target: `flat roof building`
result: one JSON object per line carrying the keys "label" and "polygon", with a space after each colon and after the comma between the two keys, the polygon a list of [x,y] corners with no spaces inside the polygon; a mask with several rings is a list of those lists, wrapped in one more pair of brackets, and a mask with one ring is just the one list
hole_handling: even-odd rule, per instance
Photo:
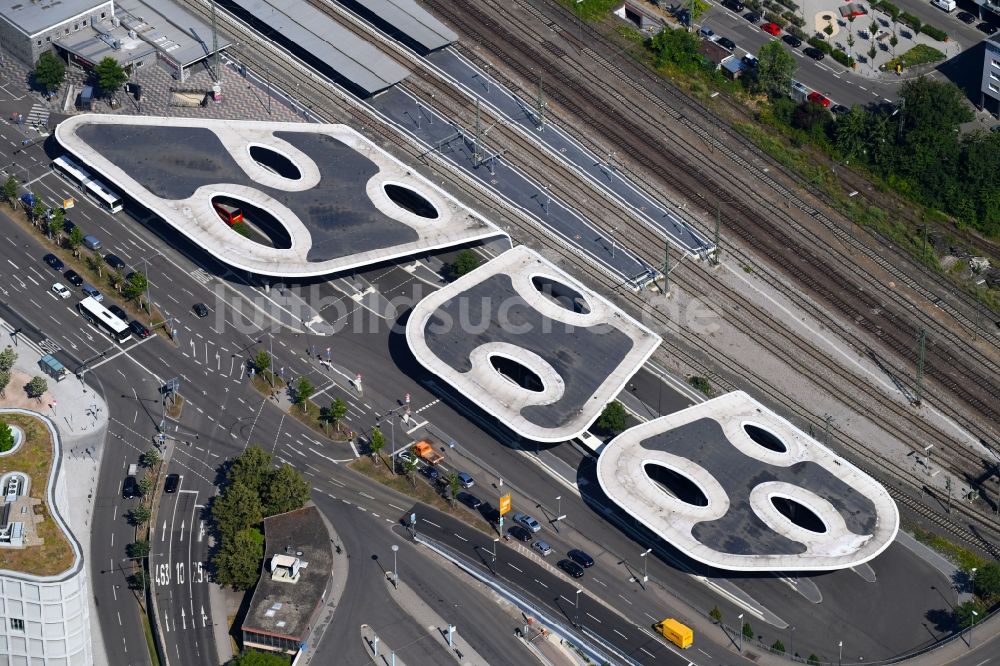
{"label": "flat roof building", "polygon": [[7,3],[0,13],[0,46],[26,65],[33,68],[41,53],[51,49],[55,41],[86,29],[92,23],[110,19],[113,13],[113,2],[109,0],[24,0]]}
{"label": "flat roof building", "polygon": [[597,461],[598,482],[609,499],[678,551],[708,566],[735,571],[822,571],[849,568],[873,559],[893,542],[899,527],[898,509],[886,490],[875,480],[742,391],[736,391],[630,428],[605,445]]}
{"label": "flat roof building", "polygon": [[981,86],[981,105],[1000,119],[1000,36],[993,36],[983,42],[984,46],[984,59]]}
{"label": "flat roof building", "polygon": [[458,35],[413,0],[345,0],[344,4],[353,11],[371,21],[396,38],[424,54],[443,48],[458,40]]}
{"label": "flat roof building", "polygon": [[316,506],[307,507],[264,519],[265,557],[263,569],[241,628],[243,647],[295,655],[308,642],[318,616],[331,590],[333,558],[328,530]]}

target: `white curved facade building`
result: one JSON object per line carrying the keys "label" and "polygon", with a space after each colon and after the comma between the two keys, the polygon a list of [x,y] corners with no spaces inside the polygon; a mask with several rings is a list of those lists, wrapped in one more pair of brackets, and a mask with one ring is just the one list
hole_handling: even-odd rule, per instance
{"label": "white curved facade building", "polygon": [[34,412],[16,409],[2,409],[0,415],[14,413],[24,414],[40,420],[48,428],[53,440],[53,464],[51,468],[46,500],[50,516],[65,535],[74,553],[73,565],[67,570],[54,576],[38,576],[10,570],[0,570],[0,666],[90,666],[94,663],[91,643],[87,577],[81,548],[61,513],[69,511],[66,480],[61,468],[61,443],[58,433],[50,420]]}

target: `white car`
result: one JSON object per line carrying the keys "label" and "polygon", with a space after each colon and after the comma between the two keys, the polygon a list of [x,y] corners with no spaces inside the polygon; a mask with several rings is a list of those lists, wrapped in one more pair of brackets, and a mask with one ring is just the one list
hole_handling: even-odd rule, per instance
{"label": "white car", "polygon": [[66,299],[70,298],[71,294],[70,290],[65,286],[61,283],[56,283],[52,284],[51,290],[53,293],[62,299]]}

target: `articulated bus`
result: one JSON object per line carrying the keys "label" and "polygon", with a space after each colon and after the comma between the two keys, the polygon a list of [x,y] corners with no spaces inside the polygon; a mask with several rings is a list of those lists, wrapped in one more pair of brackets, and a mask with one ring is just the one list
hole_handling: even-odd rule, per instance
{"label": "articulated bus", "polygon": [[214,203],[214,208],[221,218],[230,226],[243,222],[243,214],[241,209],[237,207],[221,203]]}
{"label": "articulated bus", "polygon": [[128,324],[116,316],[92,297],[87,297],[78,303],[77,308],[81,315],[92,324],[106,333],[119,344],[131,338],[131,330]]}
{"label": "articulated bus", "polygon": [[65,154],[53,160],[52,165],[77,185],[84,189],[101,207],[113,214],[121,211],[123,207],[121,198],[101,181],[93,177],[88,171],[81,167]]}

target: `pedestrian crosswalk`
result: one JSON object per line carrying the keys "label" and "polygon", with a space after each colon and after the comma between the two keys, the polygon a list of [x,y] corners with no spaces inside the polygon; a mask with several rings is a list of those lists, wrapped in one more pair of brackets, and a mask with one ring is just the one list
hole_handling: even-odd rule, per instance
{"label": "pedestrian crosswalk", "polygon": [[41,104],[33,104],[26,119],[27,124],[34,126],[47,127],[49,116],[49,110]]}
{"label": "pedestrian crosswalk", "polygon": [[54,353],[60,351],[61,347],[56,343],[50,339],[46,338],[39,342],[38,346],[42,349],[41,350],[47,353]]}
{"label": "pedestrian crosswalk", "polygon": [[191,272],[191,277],[196,280],[200,284],[205,285],[212,279],[212,275],[203,269],[199,268]]}

